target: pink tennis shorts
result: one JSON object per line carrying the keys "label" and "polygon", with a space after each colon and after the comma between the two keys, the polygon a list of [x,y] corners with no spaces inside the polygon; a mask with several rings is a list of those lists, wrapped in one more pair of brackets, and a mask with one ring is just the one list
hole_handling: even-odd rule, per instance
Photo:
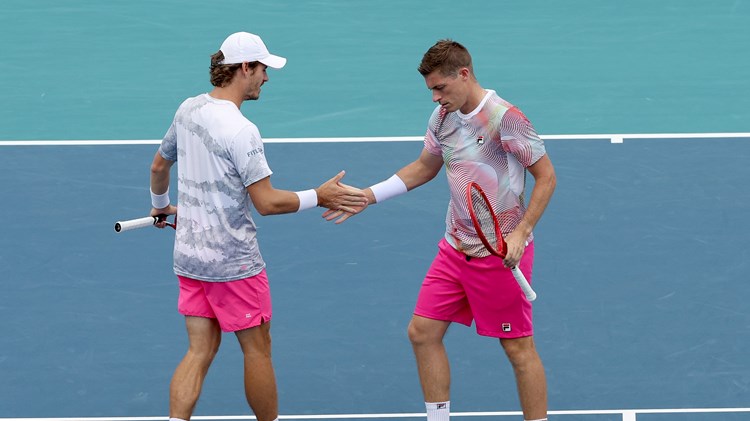
{"label": "pink tennis shorts", "polygon": [[224,282],[209,282],[178,276],[180,289],[178,303],[178,312],[184,315],[217,319],[222,331],[233,332],[257,326],[271,319],[272,309],[269,283],[265,269],[257,275],[239,280]]}
{"label": "pink tennis shorts", "polygon": [[[439,250],[423,282],[418,298],[414,314],[431,319],[461,323],[469,327],[475,320],[477,333],[484,336],[503,338],[515,338],[533,335],[532,308],[509,269],[504,267],[500,258],[492,256],[482,258],[472,257],[467,260],[467,256],[453,248],[446,240],[442,239],[438,245]],[[534,250],[533,242],[525,248],[519,267],[531,284]]]}

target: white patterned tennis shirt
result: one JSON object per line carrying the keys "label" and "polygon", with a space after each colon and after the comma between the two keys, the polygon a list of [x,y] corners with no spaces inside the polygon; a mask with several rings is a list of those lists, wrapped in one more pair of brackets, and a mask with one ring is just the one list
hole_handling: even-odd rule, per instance
{"label": "white patterned tennis shirt", "polygon": [[233,102],[216,99],[206,93],[183,101],[177,111],[172,124],[162,141],[159,152],[164,159],[178,162],[178,205],[177,225],[174,249],[174,270],[175,274],[199,280],[219,282],[236,280],[254,276],[265,268],[256,237],[256,226],[251,216],[252,203],[246,187],[272,174],[265,157],[263,143],[257,127],[245,117]]}

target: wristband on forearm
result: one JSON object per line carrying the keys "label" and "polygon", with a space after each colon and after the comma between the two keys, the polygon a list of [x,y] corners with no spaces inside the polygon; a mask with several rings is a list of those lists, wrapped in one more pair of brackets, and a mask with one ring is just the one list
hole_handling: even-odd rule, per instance
{"label": "wristband on forearm", "polygon": [[407,187],[401,178],[395,174],[388,179],[370,187],[376,200],[376,204],[381,202],[407,192]]}
{"label": "wristband on forearm", "polygon": [[162,209],[167,207],[170,203],[169,193],[169,189],[168,187],[165,193],[157,195],[151,190],[150,190],[152,205],[153,208],[158,209]]}
{"label": "wristband on forearm", "polygon": [[316,191],[313,188],[308,190],[295,192],[299,199],[300,204],[297,212],[316,207],[318,203],[318,199]]}

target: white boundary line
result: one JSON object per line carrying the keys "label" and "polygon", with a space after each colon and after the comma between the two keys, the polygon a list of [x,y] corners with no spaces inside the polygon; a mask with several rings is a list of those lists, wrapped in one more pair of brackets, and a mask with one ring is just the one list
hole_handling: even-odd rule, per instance
{"label": "white boundary line", "polygon": [[[608,140],[612,143],[622,143],[626,140],[652,139],[722,139],[739,138],[750,139],[750,132],[741,133],[668,133],[646,134],[583,134],[561,135],[541,135],[542,140]],[[160,138],[150,140],[0,140],[0,146],[101,146],[124,145],[157,145],[161,143]],[[422,136],[397,136],[395,137],[337,137],[315,138],[272,138],[264,139],[264,143],[345,143],[368,142],[415,142],[424,140]]]}
{"label": "white boundary line", "polygon": [[[679,408],[677,409],[630,409],[608,410],[571,410],[549,411],[549,415],[602,415],[621,414],[624,421],[634,421],[637,414],[720,413],[750,413],[750,408]],[[425,413],[383,413],[379,414],[338,414],[316,415],[279,415],[280,420],[310,420],[333,419],[360,419],[415,418],[424,419]],[[0,418],[0,421],[163,421],[169,419],[165,415],[156,417],[98,417],[52,418]],[[503,411],[501,412],[452,412],[451,415],[458,417],[514,416],[523,414],[519,411]],[[192,420],[218,421],[227,420],[255,420],[255,416],[241,415],[239,416],[193,416]]]}

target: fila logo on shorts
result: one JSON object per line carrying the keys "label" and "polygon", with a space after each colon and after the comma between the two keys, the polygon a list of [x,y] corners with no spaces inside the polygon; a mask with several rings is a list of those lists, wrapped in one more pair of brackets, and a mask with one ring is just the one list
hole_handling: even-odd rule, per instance
{"label": "fila logo on shorts", "polygon": [[510,323],[502,323],[502,331],[505,332],[509,332],[512,330],[511,325]]}
{"label": "fila logo on shorts", "polygon": [[479,147],[480,146],[484,144],[484,137],[482,136],[478,136],[477,141],[476,139],[476,143]]}

